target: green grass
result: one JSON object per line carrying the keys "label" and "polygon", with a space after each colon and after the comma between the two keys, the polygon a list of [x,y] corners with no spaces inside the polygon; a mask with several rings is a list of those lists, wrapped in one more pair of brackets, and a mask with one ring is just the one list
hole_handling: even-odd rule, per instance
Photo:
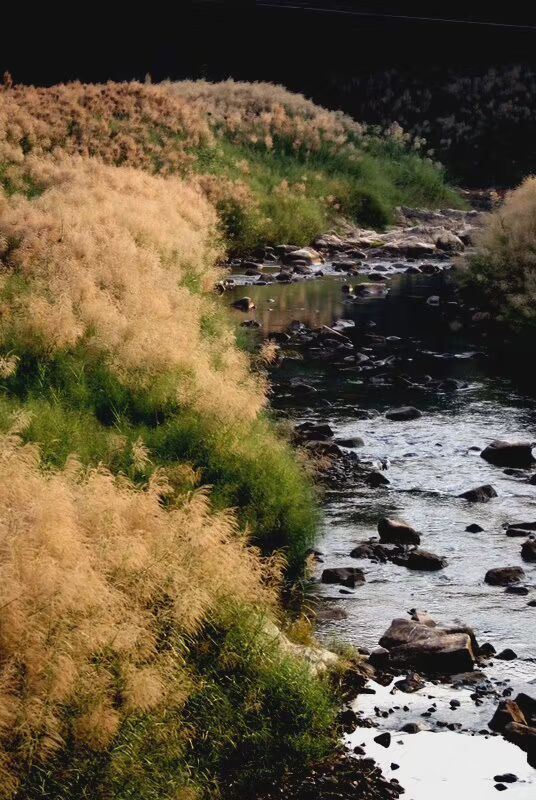
{"label": "green grass", "polygon": [[[25,440],[39,442],[45,463],[54,467],[62,467],[70,454],[75,453],[84,465],[101,464],[143,482],[156,467],[171,468],[185,462],[200,470],[202,484],[213,486],[212,501],[217,508],[236,508],[241,521],[257,544],[267,553],[277,549],[285,552],[291,573],[299,571],[305,552],[314,542],[317,519],[317,510],[313,490],[296,461],[290,446],[278,432],[275,424],[265,414],[250,423],[219,423],[190,409],[182,407],[168,396],[165,379],[146,390],[135,391],[125,387],[101,361],[92,360],[81,348],[48,361],[29,356],[23,357],[15,376],[4,380],[0,404],[4,426],[8,424],[9,413],[22,409],[30,414],[30,423],[24,433]],[[133,474],[132,444],[141,437],[150,452],[151,463],[141,475]],[[207,335],[217,335],[219,320],[209,315],[206,322]]]}
{"label": "green grass", "polygon": [[[432,208],[447,207],[463,207],[463,202],[457,193],[449,187],[443,170],[392,142],[371,140],[368,149],[357,156],[335,153],[326,144],[319,152],[307,154],[293,151],[289,143],[277,141],[271,151],[260,145],[236,144],[223,136],[214,148],[207,147],[194,150],[196,171],[246,183],[257,203],[249,208],[231,198],[219,201],[218,208],[230,250],[236,254],[246,253],[261,245],[283,243],[308,244],[343,217],[363,225],[381,229],[393,221],[396,206],[405,205]],[[283,181],[288,186],[281,188]]]}
{"label": "green grass", "polygon": [[157,713],[132,716],[121,730],[112,749],[102,754],[64,749],[60,758],[46,764],[34,766],[23,782],[19,796],[25,800],[42,800],[53,797],[57,800],[89,800],[96,797],[118,800],[174,800],[218,797],[247,799],[287,771],[306,770],[308,764],[326,757],[336,744],[336,700],[327,678],[313,678],[304,664],[285,655],[263,632],[263,618],[250,609],[232,608],[224,624],[206,628],[188,647],[188,657],[194,689],[184,706],[175,708],[171,705]]}

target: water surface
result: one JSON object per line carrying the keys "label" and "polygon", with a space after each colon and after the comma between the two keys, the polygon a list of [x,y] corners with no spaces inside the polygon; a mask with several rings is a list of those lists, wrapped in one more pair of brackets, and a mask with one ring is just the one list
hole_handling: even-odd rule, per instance
{"label": "water surface", "polygon": [[[350,364],[303,360],[301,353],[288,357],[275,374],[274,406],[297,420],[328,421],[340,437],[360,436],[366,444],[356,451],[360,458],[384,467],[391,486],[379,489],[340,487],[325,493],[322,536],[319,545],[325,562],[320,567],[359,566],[366,572],[366,584],[352,592],[317,583],[315,589],[328,605],[343,608],[348,618],[321,625],[319,635],[327,642],[333,638],[373,648],[394,617],[405,616],[410,608],[426,609],[440,622],[463,622],[474,627],[479,641],[491,641],[498,651],[510,646],[519,656],[513,662],[496,661],[485,671],[493,680],[536,695],[536,608],[528,607],[528,601],[536,598],[536,565],[521,561],[521,539],[506,537],[503,526],[510,522],[536,520],[536,486],[485,462],[478,453],[495,438],[536,441],[536,401],[509,378],[507,368],[493,360],[475,334],[444,322],[449,313],[425,302],[433,294],[447,301],[451,291],[447,277],[396,276],[390,280],[388,295],[351,301],[340,291],[347,278],[332,275],[299,283],[237,289],[235,294],[252,296],[258,308],[245,317],[261,321],[263,334],[285,330],[294,319],[314,328],[344,318],[357,323],[376,323],[371,332],[400,337],[400,346],[408,355],[404,370],[416,381],[426,374],[434,378],[455,378],[465,384],[458,392],[442,393],[370,383]],[[414,800],[449,797],[463,789],[461,796],[484,798],[497,794],[484,763],[497,764],[495,772],[516,771],[525,780],[509,788],[510,795],[520,800],[536,796],[535,771],[526,765],[524,753],[500,739],[449,732],[404,736],[404,764],[397,775]],[[377,520],[384,515],[404,519],[422,533],[421,546],[449,559],[447,569],[433,573],[409,571],[402,567],[349,558],[354,545],[376,534]],[[523,565],[529,596],[515,596],[484,583],[484,575],[491,567]],[[493,701],[458,713],[467,731],[475,732],[485,727],[497,703]],[[499,496],[486,504],[472,504],[457,497],[462,491],[491,482]],[[384,412],[400,405],[416,405],[424,414],[411,422],[389,422]],[[357,730],[354,741],[370,740],[366,751],[386,765],[392,755],[373,743],[370,731]],[[317,388],[316,394],[299,397],[285,390],[291,380],[298,377]],[[443,751],[458,766],[452,771],[436,765]],[[475,521],[485,530],[469,534],[465,528]],[[378,724],[380,728],[399,723],[395,716]],[[467,759],[480,765],[473,774],[466,765]]]}

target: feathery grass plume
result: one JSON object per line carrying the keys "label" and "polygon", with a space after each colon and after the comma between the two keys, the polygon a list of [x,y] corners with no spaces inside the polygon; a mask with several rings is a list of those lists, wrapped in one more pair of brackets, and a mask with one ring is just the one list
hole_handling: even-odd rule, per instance
{"label": "feathery grass plume", "polygon": [[28,174],[44,188],[40,195],[30,200],[16,193],[5,200],[0,226],[0,257],[4,270],[3,281],[21,280],[25,291],[3,295],[0,334],[3,346],[49,358],[82,345],[90,353],[104,360],[125,385],[137,388],[167,375],[168,392],[174,401],[220,416],[254,418],[264,402],[262,381],[250,374],[246,357],[235,346],[231,326],[221,327],[219,338],[206,341],[200,321],[210,313],[210,301],[199,294],[213,285],[217,276],[214,264],[221,251],[217,245],[215,211],[200,194],[177,177],[155,177],[129,167],[110,167],[88,159],[62,157],[57,160],[28,159]]}
{"label": "feathery grass plume", "polygon": [[476,253],[469,258],[468,281],[484,296],[491,307],[514,329],[530,331],[536,327],[536,177],[529,177],[516,189],[508,194],[504,203],[499,209],[489,216],[478,236],[476,244]]}
{"label": "feathery grass plume", "polygon": [[0,92],[0,163],[5,160],[20,163],[27,153],[41,155],[59,152],[99,157],[107,163],[124,164],[140,168],[167,173],[187,168],[193,158],[187,153],[190,148],[211,144],[212,136],[205,119],[191,104],[187,103],[158,86],[134,82],[126,83],[86,84],[74,82],[46,88],[17,85]]}
{"label": "feathery grass plume", "polygon": [[291,151],[319,151],[325,143],[338,150],[345,148],[364,137],[366,128],[341,112],[328,111],[299,94],[288,91],[284,87],[264,82],[238,82],[230,79],[216,84],[202,80],[177,82],[167,84],[173,94],[187,101],[204,115],[208,116],[217,129],[222,130],[237,142],[256,145],[271,150],[276,142],[287,145]]}
{"label": "feathery grass plume", "polygon": [[0,605],[2,612],[0,623],[0,767],[4,798],[12,796],[18,777],[32,765],[45,763],[65,747],[95,750],[108,749],[128,717],[163,707],[180,709],[193,689],[185,660],[187,641],[209,621],[221,625],[225,608],[234,603],[269,608],[274,606],[273,576],[238,532],[232,513],[212,513],[206,491],[195,491],[167,512],[159,501],[167,485],[155,479],[143,490],[138,490],[125,478],[117,479],[104,469],[84,470],[73,460],[61,471],[43,473],[37,447],[22,444],[18,435],[10,431],[0,439]]}

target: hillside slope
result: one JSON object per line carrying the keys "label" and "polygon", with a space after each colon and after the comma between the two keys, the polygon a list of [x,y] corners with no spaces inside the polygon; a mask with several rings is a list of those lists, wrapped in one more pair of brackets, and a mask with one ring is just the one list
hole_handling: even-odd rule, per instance
{"label": "hillside slope", "polygon": [[6,798],[129,798],[157,800],[216,797],[228,781],[248,796],[253,786],[324,757],[333,748],[335,704],[329,685],[264,633],[267,619],[285,624],[280,599],[282,572],[299,570],[315,537],[315,495],[302,465],[267,413],[262,353],[253,360],[238,348],[234,328],[211,291],[226,252],[284,238],[303,242],[342,212],[384,223],[398,200],[453,201],[438,169],[406,151],[401,143],[365,138],[355,123],[269,87],[222,86],[68,85],[45,90],[8,85],[0,93],[0,370],[1,374],[0,597],[0,796]]}

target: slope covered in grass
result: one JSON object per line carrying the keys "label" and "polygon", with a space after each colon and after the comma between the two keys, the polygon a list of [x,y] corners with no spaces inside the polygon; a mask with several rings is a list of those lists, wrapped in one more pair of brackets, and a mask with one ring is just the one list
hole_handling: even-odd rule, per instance
{"label": "slope covered in grass", "polygon": [[[392,218],[394,208],[400,204],[425,207],[460,206],[459,197],[447,186],[441,167],[419,153],[420,140],[412,140],[396,126],[381,137],[339,112],[328,111],[282,88],[266,84],[183,82],[155,86],[136,84],[81,85],[77,83],[45,89],[16,86],[1,93],[0,112],[5,121],[0,130],[5,156],[0,162],[0,176],[9,191],[25,182],[14,165],[18,152],[40,155],[57,152],[96,156],[116,165],[125,164],[153,172],[178,173],[196,183],[219,211],[228,247],[235,252],[246,252],[264,243],[291,242],[304,245],[343,216],[367,225],[384,227]],[[39,191],[31,181],[23,187],[28,191]]]}
{"label": "slope covered in grass", "polygon": [[[279,575],[285,563],[297,568],[314,537],[315,513],[312,491],[288,445],[265,416],[265,383],[236,345],[233,329],[210,293],[220,253],[216,213],[199,191],[175,176],[155,176],[133,168],[104,165],[94,158],[57,154],[53,157],[20,157],[17,176],[40,191],[2,193],[0,221],[1,470],[0,503],[1,578],[0,755],[1,797],[56,797],[173,798],[211,795],[240,768],[234,782],[246,790],[257,769],[276,774],[297,758],[304,764],[331,747],[333,707],[329,688],[263,635],[264,620],[278,618]],[[251,545],[252,539],[267,554],[279,546],[285,560],[265,558]]]}
{"label": "slope covered in grass", "polygon": [[396,202],[452,203],[439,170],[408,151],[403,141],[371,139],[352,121],[267,86],[185,84],[181,86],[71,84],[47,89],[6,86],[0,93],[0,650],[0,797],[12,800],[107,798],[118,800],[188,800],[229,795],[226,785],[248,798],[260,782],[306,766],[333,748],[335,704],[327,680],[313,677],[305,665],[266,634],[266,621],[285,622],[280,603],[282,577],[299,571],[316,532],[315,496],[301,463],[269,416],[262,365],[238,348],[235,329],[211,291],[227,251],[247,249],[265,241],[307,241],[341,213],[383,225]]}

